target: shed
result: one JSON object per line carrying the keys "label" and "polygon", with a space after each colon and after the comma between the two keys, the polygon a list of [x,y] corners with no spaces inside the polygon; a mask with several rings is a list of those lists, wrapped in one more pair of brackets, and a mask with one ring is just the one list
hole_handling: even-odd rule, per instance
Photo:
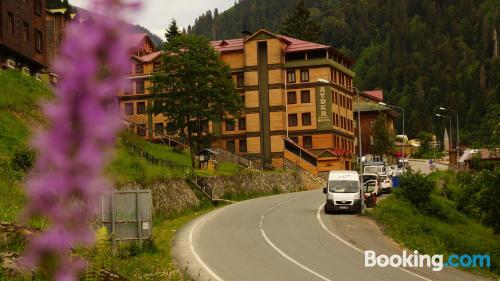
{"label": "shed", "polygon": [[217,170],[218,163],[217,159],[217,155],[220,153],[215,150],[211,149],[201,149],[196,155],[197,158],[199,162],[199,169],[204,170]]}

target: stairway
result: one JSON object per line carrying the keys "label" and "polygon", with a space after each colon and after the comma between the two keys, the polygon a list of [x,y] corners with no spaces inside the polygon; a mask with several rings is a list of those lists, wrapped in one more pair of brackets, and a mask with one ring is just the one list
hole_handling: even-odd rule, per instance
{"label": "stairway", "polygon": [[293,163],[299,168],[317,177],[319,174],[317,157],[313,154],[307,150],[301,147],[294,142],[288,138],[284,138],[284,156],[285,166],[289,166]]}

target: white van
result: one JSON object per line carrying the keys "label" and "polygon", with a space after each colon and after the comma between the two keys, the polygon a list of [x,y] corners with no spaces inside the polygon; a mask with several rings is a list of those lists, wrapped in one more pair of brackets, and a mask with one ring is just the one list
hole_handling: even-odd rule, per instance
{"label": "white van", "polygon": [[362,208],[361,195],[361,185],[358,172],[354,171],[330,171],[328,179],[328,185],[322,190],[326,195],[325,213],[332,213],[336,211],[350,211],[361,212]]}

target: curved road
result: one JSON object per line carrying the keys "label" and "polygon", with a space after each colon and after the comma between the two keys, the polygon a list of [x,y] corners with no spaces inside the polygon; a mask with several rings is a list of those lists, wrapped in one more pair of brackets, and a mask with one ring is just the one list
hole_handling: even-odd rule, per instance
{"label": "curved road", "polygon": [[322,209],[324,197],[320,190],[305,192],[279,195],[250,200],[225,207],[194,220],[177,233],[173,251],[180,268],[185,269],[194,280],[245,281],[284,280],[288,281],[323,280],[409,280],[481,280],[476,276],[456,270],[447,270],[437,273],[429,269],[404,269],[385,267],[365,268],[363,250],[372,249],[379,254],[401,254],[402,250],[396,243],[384,236],[380,230],[370,218],[349,214],[326,215]]}

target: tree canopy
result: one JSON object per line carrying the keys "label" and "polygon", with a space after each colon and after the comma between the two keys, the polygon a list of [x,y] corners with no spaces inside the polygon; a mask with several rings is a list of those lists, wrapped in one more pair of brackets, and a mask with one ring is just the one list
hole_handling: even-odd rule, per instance
{"label": "tree canopy", "polygon": [[211,46],[207,38],[200,36],[182,34],[174,37],[165,44],[162,67],[162,73],[155,75],[152,79],[153,85],[151,89],[153,94],[153,104],[151,111],[156,114],[162,114],[169,119],[176,122],[169,122],[169,128],[182,136],[186,136],[191,148],[191,159],[194,168],[194,155],[208,138],[208,120],[219,122],[225,119],[238,114],[241,107],[241,99],[235,89],[234,81],[228,75],[230,71],[229,67],[219,60],[219,55]]}
{"label": "tree canopy", "polygon": [[172,20],[169,26],[166,31],[165,36],[167,42],[169,42],[179,35],[181,35],[181,32],[179,28],[175,19],[172,19]]}
{"label": "tree canopy", "polygon": [[387,116],[383,113],[379,113],[379,114],[374,123],[374,128],[373,126],[374,134],[374,152],[378,155],[383,155],[388,153],[388,151],[394,148],[395,137],[392,131],[386,126],[387,122]]}
{"label": "tree canopy", "polygon": [[319,41],[321,34],[321,28],[319,24],[311,18],[310,12],[305,6],[304,1],[300,1],[296,7],[292,14],[287,17],[282,26],[280,32],[284,35],[307,41],[314,42]]}

